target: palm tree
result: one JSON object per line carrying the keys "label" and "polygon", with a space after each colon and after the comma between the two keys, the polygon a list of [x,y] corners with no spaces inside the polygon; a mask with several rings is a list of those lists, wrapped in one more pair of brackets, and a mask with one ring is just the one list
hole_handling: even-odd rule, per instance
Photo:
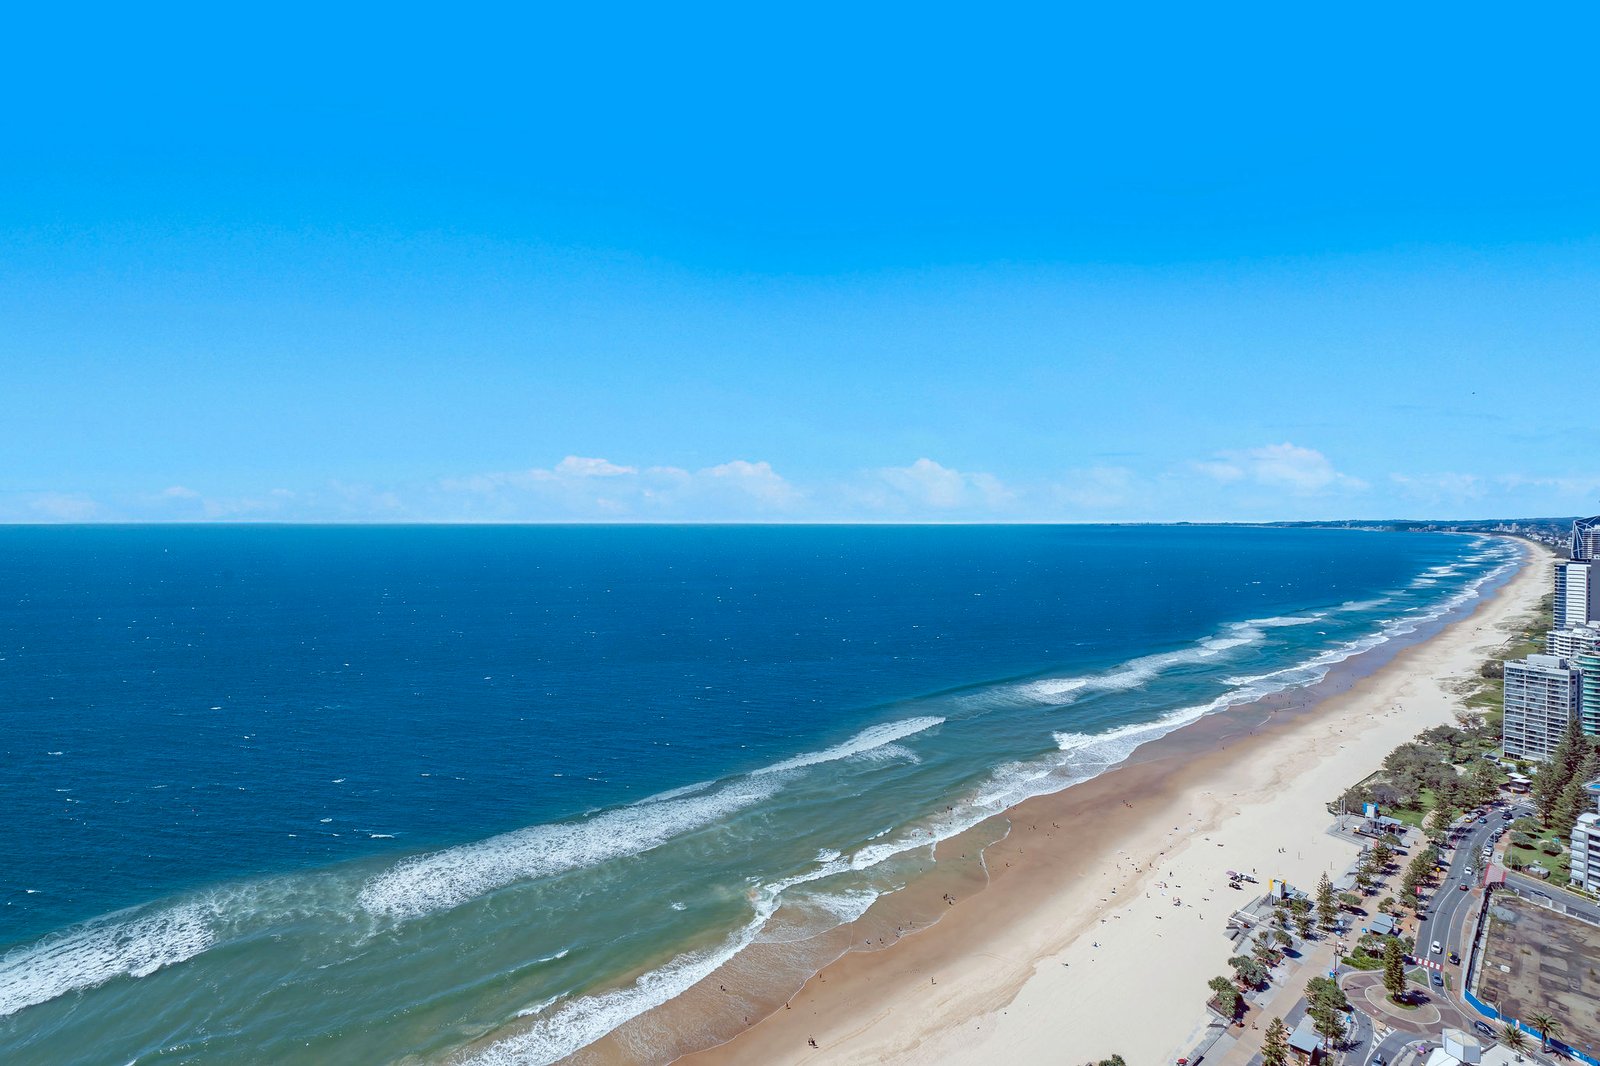
{"label": "palm tree", "polygon": [[1502,1026],[1500,1038],[1512,1051],[1519,1053],[1526,1049],[1527,1041],[1525,1035],[1521,1029],[1509,1021]]}
{"label": "palm tree", "polygon": [[1553,1036],[1560,1036],[1560,1022],[1552,1015],[1546,1011],[1539,1011],[1530,1014],[1526,1020],[1529,1025],[1541,1036],[1541,1052],[1547,1051],[1549,1042]]}

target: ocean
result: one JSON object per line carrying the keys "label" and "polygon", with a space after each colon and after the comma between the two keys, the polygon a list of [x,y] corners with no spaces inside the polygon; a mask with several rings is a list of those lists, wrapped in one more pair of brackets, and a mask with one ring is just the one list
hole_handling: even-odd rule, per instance
{"label": "ocean", "polygon": [[[1465,603],[1514,564],[1511,542],[1470,536],[1237,527],[142,527],[0,527],[0,1060],[9,1063],[548,1063],[567,1056],[698,983],[758,959],[763,982],[793,982],[841,951],[837,930],[939,872],[931,845],[982,824],[1015,802],[1096,776],[1145,742],[1218,709],[1320,679],[1338,661],[1409,634]],[[646,1062],[681,1051],[633,1021],[632,1056]]]}

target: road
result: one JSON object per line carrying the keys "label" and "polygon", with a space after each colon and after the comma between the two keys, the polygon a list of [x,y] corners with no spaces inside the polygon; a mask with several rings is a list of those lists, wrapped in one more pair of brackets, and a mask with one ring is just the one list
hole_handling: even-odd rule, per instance
{"label": "road", "polygon": [[[1403,1048],[1412,1043],[1422,1039],[1416,1034],[1401,1030],[1391,1030],[1383,1039],[1375,1050],[1379,1053],[1385,1063],[1394,1063]],[[1358,1061],[1364,1066],[1371,1061],[1371,1057],[1353,1061]]]}
{"label": "road", "polygon": [[[1444,875],[1428,904],[1428,916],[1419,926],[1416,948],[1417,956],[1448,966],[1448,953],[1454,951],[1465,959],[1471,930],[1463,930],[1467,916],[1478,897],[1476,892],[1459,890],[1463,882],[1474,888],[1481,884],[1484,864],[1481,855],[1483,847],[1493,839],[1495,833],[1509,824],[1497,810],[1490,813],[1487,824],[1471,821],[1458,842],[1451,859],[1448,874]],[[1533,814],[1532,807],[1518,804],[1509,809],[1513,819]],[[1442,943],[1443,951],[1436,955],[1431,952],[1431,944],[1435,941]],[[1457,966],[1455,988],[1460,989],[1460,970]],[[1479,870],[1477,876],[1470,878],[1467,871],[1472,868]]]}
{"label": "road", "polygon": [[[1455,975],[1454,991],[1461,987],[1461,968],[1448,963],[1448,952],[1455,951],[1465,959],[1471,930],[1463,927],[1480,893],[1458,889],[1464,878],[1473,888],[1481,884],[1484,865],[1481,858],[1482,848],[1493,841],[1495,833],[1509,823],[1498,810],[1491,812],[1487,823],[1471,822],[1465,827],[1451,856],[1448,873],[1443,875],[1428,905],[1428,917],[1420,924],[1417,939],[1417,955],[1441,964]],[[1375,1030],[1374,1020],[1358,1010],[1352,1020],[1352,1044],[1347,1048],[1345,1061],[1353,1066],[1368,1066],[1377,1061],[1392,1063],[1406,1046],[1424,1038],[1415,1032],[1386,1028],[1381,1037]],[[1531,808],[1518,804],[1509,809],[1513,819],[1533,813]],[[1439,940],[1443,949],[1437,956],[1431,952],[1431,942]],[[1478,869],[1478,876],[1469,876],[1468,869]]]}
{"label": "road", "polygon": [[[1526,803],[1510,807],[1511,819],[1502,818],[1500,810],[1492,810],[1486,823],[1471,822],[1464,826],[1448,866],[1428,904],[1428,917],[1418,925],[1417,955],[1441,964],[1455,976],[1452,991],[1460,993],[1462,970],[1448,962],[1448,952],[1455,951],[1465,959],[1472,930],[1463,927],[1482,891],[1471,890],[1481,886],[1483,869],[1482,848],[1494,840],[1494,834],[1516,819],[1534,813]],[[1349,1066],[1370,1066],[1379,1061],[1392,1064],[1406,1046],[1430,1040],[1424,1033],[1388,1027],[1357,1008],[1350,1017],[1350,1029],[1341,1060]],[[1591,915],[1600,925],[1600,906],[1553,890],[1539,881],[1508,873],[1508,881],[1516,879],[1518,890],[1560,899],[1569,909]],[[1445,1014],[1443,1024],[1467,1025],[1478,1016],[1429,987]],[[1302,997],[1284,1019],[1292,1030],[1306,1011],[1307,1003]],[[1440,940],[1443,950],[1435,956],[1430,949],[1432,940]],[[1252,1066],[1259,1066],[1259,1054],[1252,1059]],[[1469,891],[1458,888],[1465,878]],[[1469,868],[1479,872],[1469,877]]]}
{"label": "road", "polygon": [[1554,888],[1545,882],[1519,873],[1507,871],[1505,883],[1519,894],[1527,897],[1549,899],[1561,904],[1567,912],[1593,924],[1600,925],[1600,903],[1593,902],[1571,893]]}

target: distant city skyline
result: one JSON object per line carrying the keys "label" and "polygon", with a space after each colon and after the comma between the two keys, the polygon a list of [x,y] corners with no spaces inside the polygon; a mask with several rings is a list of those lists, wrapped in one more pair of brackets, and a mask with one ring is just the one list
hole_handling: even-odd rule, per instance
{"label": "distant city skyline", "polygon": [[1491,26],[1416,10],[1326,20],[1286,12],[1036,13],[989,20],[809,7],[804,15],[575,12],[422,23],[319,11],[314,35],[287,13],[269,25],[108,11],[65,25],[44,9],[19,15],[17,59],[0,76],[11,99],[0,177],[0,521],[1221,521],[1555,516],[1600,511],[1600,422],[1583,373],[1600,358],[1600,176],[1587,71],[1593,12],[1537,12]]}

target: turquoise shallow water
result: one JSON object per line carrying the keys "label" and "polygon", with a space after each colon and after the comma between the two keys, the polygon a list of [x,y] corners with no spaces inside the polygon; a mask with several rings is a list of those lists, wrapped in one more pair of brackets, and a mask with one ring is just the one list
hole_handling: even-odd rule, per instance
{"label": "turquoise shallow water", "polygon": [[0,529],[0,651],[8,821],[0,832],[0,1057],[9,1062],[552,1062],[755,946],[769,955],[851,918],[928,867],[930,845],[1026,797],[1094,776],[1142,743],[1212,710],[1321,677],[1333,663],[1409,631],[1464,599],[1515,555],[1503,542],[1439,535],[1194,527],[732,528],[110,528]]}

